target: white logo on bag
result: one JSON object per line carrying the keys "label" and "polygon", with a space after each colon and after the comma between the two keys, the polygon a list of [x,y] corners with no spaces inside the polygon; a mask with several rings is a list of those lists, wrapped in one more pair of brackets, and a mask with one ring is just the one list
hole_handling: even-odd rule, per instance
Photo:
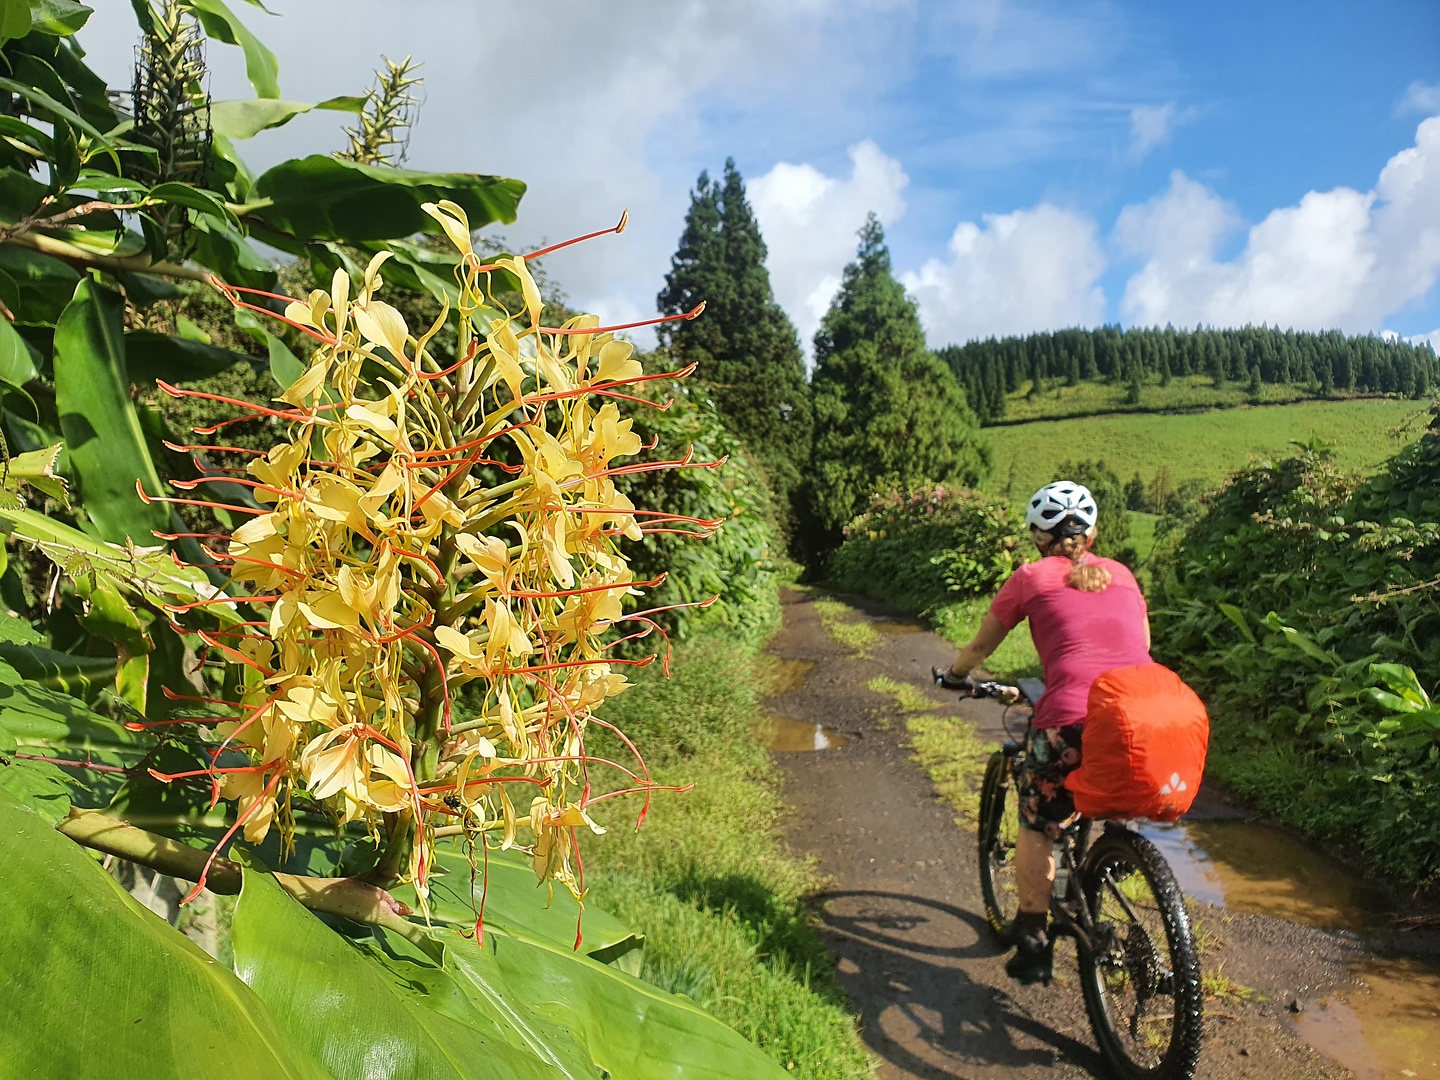
{"label": "white logo on bag", "polygon": [[1175,772],[1172,776],[1169,783],[1165,784],[1160,790],[1160,795],[1169,795],[1173,793],[1184,792],[1188,786],[1186,782],[1182,780],[1179,774]]}

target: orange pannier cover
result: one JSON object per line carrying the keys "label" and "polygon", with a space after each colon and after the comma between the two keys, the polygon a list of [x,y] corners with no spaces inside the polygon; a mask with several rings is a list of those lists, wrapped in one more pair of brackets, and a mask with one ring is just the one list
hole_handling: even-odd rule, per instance
{"label": "orange pannier cover", "polygon": [[1082,745],[1082,764],[1065,779],[1078,811],[1091,818],[1145,818],[1160,822],[1176,820],[1190,808],[1201,782],[1208,747],[1209,719],[1203,702],[1178,675],[1158,662],[1114,668],[1097,678],[1090,689]]}

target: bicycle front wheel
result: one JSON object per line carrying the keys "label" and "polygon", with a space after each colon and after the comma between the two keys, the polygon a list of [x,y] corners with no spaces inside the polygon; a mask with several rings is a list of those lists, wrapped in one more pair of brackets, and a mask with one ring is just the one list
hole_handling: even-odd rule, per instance
{"label": "bicycle front wheel", "polygon": [[1016,876],[1016,845],[1020,826],[1019,795],[1011,774],[1012,758],[1003,751],[996,751],[988,763],[981,790],[978,837],[980,882],[987,920],[992,930],[1003,943],[1010,944],[1016,939],[1019,898]]}
{"label": "bicycle front wheel", "polygon": [[1145,838],[1128,829],[1109,825],[1087,856],[1081,870],[1082,896],[1093,926],[1091,943],[1079,949],[1078,962],[1086,1007],[1099,1047],[1121,1080],[1191,1080],[1199,1057],[1203,1021],[1199,957],[1179,886],[1160,852]]}

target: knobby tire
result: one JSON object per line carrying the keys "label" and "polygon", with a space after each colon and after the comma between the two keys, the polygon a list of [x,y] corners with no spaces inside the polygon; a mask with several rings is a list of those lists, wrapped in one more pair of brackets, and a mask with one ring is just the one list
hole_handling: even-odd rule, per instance
{"label": "knobby tire", "polygon": [[[1003,864],[998,865],[995,857],[1002,852],[996,845],[1004,845],[1003,826],[1008,815],[1013,814],[1018,825],[1018,796],[1011,773],[1011,757],[1003,751],[995,751],[987,765],[981,791],[978,834],[980,883],[987,921],[992,931],[1005,944],[1013,944],[1017,936],[1018,894],[1013,892],[1015,855],[1013,844],[1005,855]],[[1006,898],[1004,876],[1008,871],[1012,894]]]}
{"label": "knobby tire", "polygon": [[[1192,1080],[1201,1047],[1203,1019],[1200,961],[1180,888],[1164,858],[1147,839],[1128,829],[1110,826],[1093,845],[1080,870],[1083,900],[1097,925],[1094,951],[1081,946],[1078,951],[1080,977],[1087,1011],[1098,1045],[1120,1080]],[[1149,1054],[1133,1054],[1105,1002],[1117,1000],[1119,994],[1108,988],[1107,973],[1143,1001],[1172,997],[1173,1007],[1169,1046],[1162,1055],[1151,1046]],[[1117,910],[1124,910],[1105,878],[1108,870],[1113,883],[1125,867],[1142,877],[1163,926],[1165,955],[1160,955],[1158,935],[1134,933],[1138,921],[1126,924],[1126,932],[1109,935],[1100,917],[1108,895]],[[1162,992],[1154,993],[1145,984],[1158,979]],[[1148,906],[1132,899],[1135,910]],[[1131,1039],[1142,1042],[1132,1028]],[[1138,881],[1128,887],[1138,893]],[[1167,981],[1170,994],[1162,993]]]}

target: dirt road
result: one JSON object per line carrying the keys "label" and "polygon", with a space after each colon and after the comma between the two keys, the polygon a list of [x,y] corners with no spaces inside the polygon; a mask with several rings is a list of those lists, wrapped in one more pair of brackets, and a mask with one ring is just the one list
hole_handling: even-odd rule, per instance
{"label": "dirt road", "polygon": [[[793,848],[815,856],[830,885],[816,904],[844,986],[860,1015],[866,1042],[881,1062],[880,1077],[1047,1078],[1106,1077],[1081,1004],[1072,944],[1064,940],[1057,949],[1057,980],[1048,988],[1016,986],[1003,974],[1004,957],[985,928],[978,885],[973,827],[957,825],[953,809],[937,800],[927,775],[910,758],[904,725],[887,712],[887,699],[865,687],[877,674],[927,689],[942,715],[961,716],[997,742],[1004,738],[999,708],[990,702],[959,701],[927,687],[930,665],[952,660],[954,650],[941,639],[873,608],[858,615],[890,630],[859,659],[826,632],[807,594],[787,594],[785,626],[770,648],[780,659],[814,664],[791,688],[769,700],[773,713],[788,720],[830,725],[851,738],[844,748],[777,754],[785,774],[785,797],[793,809],[786,831]],[[1225,915],[1214,909],[1200,912],[1207,944],[1204,969],[1217,970],[1268,1000],[1207,1000],[1207,1040],[1198,1075],[1208,1080],[1328,1080],[1353,1075],[1297,1039],[1287,1007],[1298,997],[1302,1005],[1346,980],[1346,952],[1358,947],[1344,935],[1313,930],[1264,916]]]}

